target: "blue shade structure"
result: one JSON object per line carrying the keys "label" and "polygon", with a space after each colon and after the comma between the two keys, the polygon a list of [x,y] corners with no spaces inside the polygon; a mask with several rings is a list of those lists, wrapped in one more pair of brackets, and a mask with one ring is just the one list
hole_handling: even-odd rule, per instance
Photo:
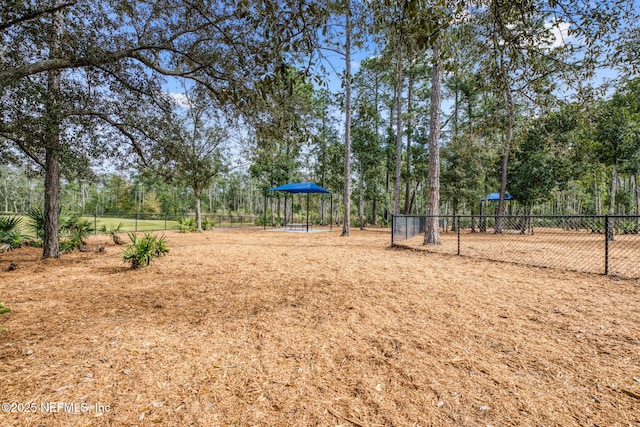
{"label": "blue shade structure", "polygon": [[324,193],[329,194],[331,192],[313,183],[309,182],[302,182],[300,183],[291,183],[283,185],[276,187],[270,188],[269,191],[280,191],[297,194],[298,193]]}
{"label": "blue shade structure", "polygon": [[[495,201],[499,201],[500,197],[500,193],[491,193],[486,196],[486,199],[484,198],[480,200]],[[514,200],[511,195],[507,192],[505,192],[505,195],[504,200]]]}
{"label": "blue shade structure", "polygon": [[[307,194],[307,200],[306,231],[309,232],[309,195],[312,193],[331,194],[331,192],[311,182],[302,182],[298,183],[290,183],[268,189],[268,191],[280,191],[289,193],[294,194]],[[265,209],[265,226],[266,224],[266,208]],[[332,221],[330,218],[330,223],[332,226]],[[332,209],[331,207],[330,213],[332,213]]]}

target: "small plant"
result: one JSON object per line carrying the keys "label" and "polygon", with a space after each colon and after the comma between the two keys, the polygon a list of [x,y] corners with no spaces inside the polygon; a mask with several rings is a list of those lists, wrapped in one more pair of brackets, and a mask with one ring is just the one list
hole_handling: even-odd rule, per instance
{"label": "small plant", "polygon": [[36,238],[40,240],[44,240],[45,221],[43,209],[39,207],[32,207],[26,214],[29,219],[29,227],[33,232]]}
{"label": "small plant", "polygon": [[[119,245],[123,245],[126,243],[125,242],[117,233],[121,232],[121,230],[124,224],[121,221],[117,226],[113,227],[111,227],[107,233],[107,234],[111,235],[114,244]],[[106,233],[106,226],[104,226],[105,230]]]}
{"label": "small plant", "polygon": [[[61,243],[61,250],[68,252],[78,248],[84,244],[84,239],[94,232],[93,224],[89,220],[81,219],[79,215],[70,215],[60,214],[59,221],[59,236],[65,235],[70,237],[69,243]],[[45,221],[43,208],[38,207],[33,207],[26,213],[29,220],[29,227],[35,235],[36,239],[41,241],[44,239]],[[76,243],[75,247],[71,249],[72,243]],[[76,244],[82,242],[78,245]]]}
{"label": "small plant", "polygon": [[26,242],[25,236],[17,229],[22,221],[21,217],[14,216],[12,217],[0,217],[0,244],[4,244],[9,245],[9,248],[14,249],[23,246]]}
{"label": "small plant", "polygon": [[85,236],[86,237],[82,231],[77,230],[73,232],[73,233],[69,239],[60,242],[60,248],[63,252],[68,253],[72,252],[76,250],[80,250],[80,249],[87,244],[84,240]]}
{"label": "small plant", "polygon": [[60,242],[60,248],[63,252],[67,253],[82,249],[86,244],[85,239],[94,232],[93,224],[90,221],[81,219],[78,215],[61,216],[60,223],[60,232],[68,235],[69,239]]}
{"label": "small plant", "polygon": [[[0,314],[3,314],[11,311],[11,308],[7,307],[4,307],[4,303],[0,302]],[[5,328],[0,326],[0,331],[5,330],[7,329]]]}
{"label": "small plant", "polygon": [[214,223],[208,218],[204,218],[201,220],[201,224],[202,230],[208,230],[214,228]]}
{"label": "small plant", "polygon": [[197,225],[194,217],[182,217],[178,218],[179,230],[182,233],[186,233],[195,232],[197,229]]}
{"label": "small plant", "polygon": [[131,262],[131,268],[136,269],[150,265],[151,261],[164,255],[169,252],[167,245],[165,236],[158,237],[148,232],[140,239],[135,233],[128,233],[131,243],[123,252],[123,262]]}

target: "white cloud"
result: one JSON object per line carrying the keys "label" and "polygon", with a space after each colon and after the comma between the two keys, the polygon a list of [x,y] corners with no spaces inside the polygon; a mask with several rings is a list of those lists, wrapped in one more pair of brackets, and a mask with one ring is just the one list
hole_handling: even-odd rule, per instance
{"label": "white cloud", "polygon": [[168,95],[173,101],[176,106],[184,108],[189,108],[189,103],[188,99],[186,95],[182,93],[169,92]]}
{"label": "white cloud", "polygon": [[354,73],[358,72],[358,71],[360,68],[360,61],[351,61],[351,72]]}
{"label": "white cloud", "polygon": [[570,24],[566,22],[560,21],[553,21],[545,23],[545,27],[551,30],[552,35],[551,39],[551,43],[549,45],[550,49],[562,47],[566,44],[569,39],[568,33],[570,28]]}

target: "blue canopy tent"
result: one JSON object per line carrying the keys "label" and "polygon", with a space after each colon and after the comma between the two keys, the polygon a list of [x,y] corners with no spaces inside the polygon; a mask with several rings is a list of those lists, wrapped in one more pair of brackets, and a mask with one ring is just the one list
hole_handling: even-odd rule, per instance
{"label": "blue canopy tent", "polygon": [[[498,192],[488,194],[486,197],[481,198],[481,208],[480,231],[485,233],[487,226],[487,220],[485,216],[489,214],[485,211],[487,211],[486,202],[495,202],[500,200],[500,193]],[[509,192],[505,192],[504,199],[506,201],[511,201],[516,200],[510,194]]]}
{"label": "blue canopy tent", "polygon": [[[500,197],[500,193],[491,193],[486,196],[486,200],[489,201],[499,201]],[[505,192],[505,195],[504,200],[513,200],[512,196],[508,193],[510,192]],[[485,201],[485,198],[482,198],[481,201]]]}
{"label": "blue canopy tent", "polygon": [[[292,194],[307,194],[307,202],[306,225],[306,231],[309,232],[309,198],[311,193],[331,194],[331,192],[311,182],[303,182],[299,183],[291,183],[268,189],[268,191],[280,191]],[[330,222],[330,226],[332,229],[332,205],[333,201],[331,197]],[[265,204],[265,229],[266,227],[266,202]]]}

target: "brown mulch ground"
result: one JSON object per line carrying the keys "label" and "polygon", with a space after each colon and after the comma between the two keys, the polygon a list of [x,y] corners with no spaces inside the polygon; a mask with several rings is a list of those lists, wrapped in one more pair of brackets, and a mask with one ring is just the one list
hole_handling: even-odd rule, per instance
{"label": "brown mulch ground", "polygon": [[0,333],[0,426],[151,426],[251,426],[332,425],[354,426],[587,426],[640,426],[640,286],[634,281],[391,248],[388,231],[354,231],[350,238],[339,237],[339,232],[310,234],[219,230],[200,234],[167,233],[171,253],[146,269],[131,272],[122,262],[119,249],[99,235],[90,243],[106,245],[106,251],[65,255],[59,260],[40,260],[40,250],[27,248],[0,255],[0,299],[14,310],[0,318],[8,330]]}
{"label": "brown mulch ground", "polygon": [[[609,274],[625,278],[640,278],[640,234],[617,235],[607,244],[604,234],[592,233],[588,230],[576,231],[563,230],[559,228],[537,228],[534,234],[521,234],[512,230],[501,234],[472,232],[465,230],[460,234],[460,254],[464,256],[544,267],[560,268],[565,270],[601,274],[605,274],[605,258],[608,245],[608,266]],[[421,234],[403,241],[401,234],[394,245],[424,251],[457,255],[458,247],[457,232],[440,232],[441,245],[423,245],[425,235]]]}

